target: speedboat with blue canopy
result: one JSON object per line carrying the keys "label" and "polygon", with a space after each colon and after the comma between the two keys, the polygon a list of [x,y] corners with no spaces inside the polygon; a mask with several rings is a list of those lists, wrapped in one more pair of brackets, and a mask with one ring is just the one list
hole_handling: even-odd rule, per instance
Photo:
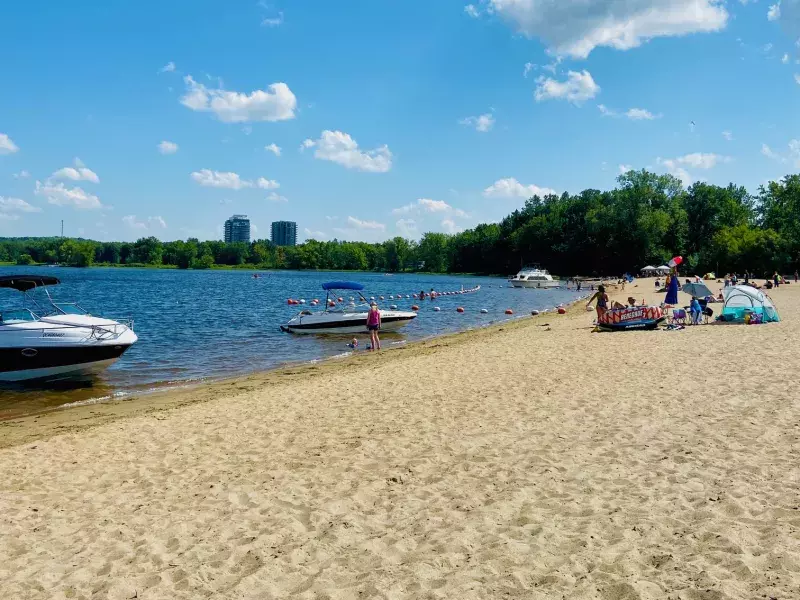
{"label": "speedboat with blue canopy", "polygon": [[[333,281],[322,284],[322,289],[326,291],[325,309],[317,313],[305,308],[280,328],[283,332],[298,334],[351,334],[367,333],[367,319],[370,303],[361,293],[365,286],[356,282],[340,281]],[[381,330],[388,331],[396,330],[415,319],[417,315],[414,311],[384,310],[379,308],[381,316]],[[358,293],[360,303],[352,302],[345,304],[342,298],[337,298],[335,291],[354,291]]]}
{"label": "speedboat with blue canopy", "polygon": [[47,288],[61,282],[55,277],[35,275],[0,275],[0,290],[9,289],[23,293],[23,303],[19,307],[0,310],[0,382],[22,382],[36,380],[52,381],[89,375],[105,369],[122,356],[138,339],[131,320],[116,321],[91,315],[76,304],[53,300]]}

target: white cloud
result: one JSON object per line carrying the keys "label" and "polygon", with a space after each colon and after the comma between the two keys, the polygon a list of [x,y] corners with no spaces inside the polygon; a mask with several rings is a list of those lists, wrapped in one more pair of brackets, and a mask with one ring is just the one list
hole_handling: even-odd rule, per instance
{"label": "white cloud", "polygon": [[385,225],[374,221],[367,221],[358,219],[348,215],[347,221],[348,225],[358,229],[370,230],[385,231]]}
{"label": "white cloud", "polygon": [[611,109],[610,109],[603,104],[598,104],[597,106],[603,116],[607,116],[616,117],[618,116],[618,113]]}
{"label": "white cloud", "polygon": [[123,222],[133,229],[141,230],[162,229],[167,229],[167,224],[161,216],[152,216],[142,221],[138,220],[135,215],[127,215],[122,218]]}
{"label": "white cloud", "polygon": [[771,51],[773,48],[774,47],[772,43],[767,43],[767,44],[763,46],[763,52],[767,53]]}
{"label": "white cloud", "polygon": [[454,221],[448,218],[446,218],[440,223],[446,233],[451,234],[455,234],[463,231],[463,228],[459,227]]}
{"label": "white cloud", "polygon": [[471,4],[469,4],[464,7],[464,12],[468,15],[473,18],[477,18],[480,16],[480,12],[475,5]]}
{"label": "white cloud", "polygon": [[264,147],[265,151],[271,152],[276,156],[281,156],[281,152],[282,152],[281,148],[274,143],[272,143]]}
{"label": "white cloud", "polygon": [[524,65],[523,76],[523,77],[527,78],[527,77],[531,70],[532,70],[537,67],[536,66],[536,65],[530,62],[528,62]]}
{"label": "white cloud", "polygon": [[158,149],[160,153],[165,155],[169,154],[173,154],[178,151],[179,147],[176,143],[169,141],[163,140],[158,145]]}
{"label": "white cloud", "polygon": [[569,71],[565,81],[558,81],[551,78],[540,77],[536,80],[538,84],[534,94],[535,100],[539,102],[550,99],[565,99],[577,105],[595,97],[599,93],[601,88],[597,85],[588,71],[585,70],[581,72]]}
{"label": "white cloud", "polygon": [[770,6],[768,10],[767,17],[769,21],[775,21],[779,19],[781,15],[781,11],[780,2]]}
{"label": "white cloud", "polygon": [[685,186],[691,185],[693,179],[685,167],[708,170],[722,163],[730,162],[732,158],[711,153],[692,153],[673,159],[664,159],[658,158],[657,162],[667,168],[668,172],[680,179]]}
{"label": "white cloud", "polygon": [[414,237],[418,234],[417,223],[412,219],[399,219],[395,224],[397,231],[404,237]]}
{"label": "white cloud", "polygon": [[800,74],[794,74],[794,78],[797,84],[800,85]]}
{"label": "white cloud", "polygon": [[459,124],[475,128],[479,132],[486,132],[490,131],[495,123],[495,119],[491,113],[487,113],[477,116],[472,116],[459,120]]}
{"label": "white cloud", "polygon": [[625,113],[628,118],[632,120],[651,120],[656,119],[660,117],[660,115],[655,115],[645,109],[635,108],[631,108]]}
{"label": "white cloud", "polygon": [[788,53],[785,53],[782,57],[781,61],[783,65],[784,64],[788,64],[790,61],[790,57]]}
{"label": "white cloud", "polygon": [[722,132],[722,135],[724,139],[728,141],[732,141],[734,139],[733,136],[732,132],[726,130]]}
{"label": "white cloud", "polygon": [[382,173],[390,171],[392,164],[392,154],[387,145],[382,146],[375,149],[364,151],[360,150],[357,142],[349,134],[339,131],[324,130],[318,140],[305,139],[301,148],[315,148],[315,158],[334,162],[347,168],[370,172]]}
{"label": "white cloud", "polygon": [[23,200],[18,198],[0,196],[0,214],[25,213],[35,213],[42,212],[42,209],[34,206]]}
{"label": "white cloud", "polygon": [[622,114],[613,109],[609,108],[603,104],[598,104],[597,106],[603,116],[613,117],[615,118],[624,116],[631,120],[637,121],[640,120],[652,120],[661,118],[661,114],[656,115],[645,109],[639,108],[632,108]]}
{"label": "white cloud", "polygon": [[164,73],[173,72],[176,70],[176,66],[174,62],[170,61],[159,70],[159,73]]}
{"label": "white cloud", "polygon": [[271,122],[289,120],[295,118],[297,99],[286,83],[279,82],[269,85],[266,90],[256,90],[248,94],[226,90],[221,88],[211,89],[196,81],[190,76],[186,76],[184,80],[188,91],[180,98],[180,103],[194,111],[214,113],[219,120],[226,123],[236,123],[266,121]]}
{"label": "white cloud", "polygon": [[618,168],[619,168],[619,172],[620,174],[624,174],[634,169],[631,165],[624,164],[620,164]]}
{"label": "white cloud", "polygon": [[324,232],[320,231],[315,231],[308,229],[310,228],[305,228],[304,231],[307,240],[308,239],[323,240],[327,238],[327,236]]}
{"label": "white cloud", "polygon": [[241,179],[237,173],[233,172],[226,172],[212,171],[208,169],[204,169],[191,173],[191,178],[196,182],[202,186],[238,190],[249,187],[253,187],[253,182]]}
{"label": "white cloud", "polygon": [[80,187],[67,188],[63,183],[53,183],[48,181],[43,184],[37,180],[34,193],[46,197],[49,203],[60,206],[71,206],[77,209],[100,209],[104,207],[99,198],[95,195],[86,192]]}
{"label": "white cloud", "polygon": [[280,195],[275,192],[271,192],[267,197],[267,200],[274,202],[286,203],[289,199],[284,196]]}
{"label": "white cloud", "polygon": [[508,22],[524,36],[541,38],[554,55],[566,55],[576,58],[586,58],[596,47],[604,46],[625,50],[636,47],[652,38],[718,31],[726,27],[728,15],[722,0],[594,0],[590,3],[584,0],[489,0],[490,9]]}
{"label": "white cloud", "polygon": [[535,185],[523,185],[514,178],[504,178],[497,181],[483,191],[483,195],[488,198],[529,198],[535,196],[541,197],[556,193],[553,189],[540,187]]}
{"label": "white cloud", "polygon": [[7,134],[0,133],[0,155],[4,155],[16,153],[19,149]]}
{"label": "white cloud", "polygon": [[800,169],[800,139],[791,139],[788,144],[788,153],[784,155],[774,152],[770,147],[765,144],[762,144],[762,154],[767,157],[783,164],[788,164],[792,165],[792,168]]}
{"label": "white cloud", "polygon": [[429,213],[431,214],[438,213],[442,213],[462,218],[466,218],[470,215],[460,209],[455,208],[443,201],[424,198],[420,198],[414,203],[409,204],[399,208],[392,210],[392,214],[398,216],[403,215]]}
{"label": "white cloud", "polygon": [[263,177],[259,177],[256,182],[257,187],[270,190],[277,189],[281,186],[277,181],[273,180],[269,180]]}
{"label": "white cloud", "polygon": [[284,21],[284,16],[283,12],[279,12],[278,16],[276,17],[265,18],[261,21],[261,25],[267,27],[276,27],[281,25]]}
{"label": "white cloud", "polygon": [[28,178],[30,177],[30,173],[26,170],[22,170],[17,173],[15,173],[11,176],[15,179],[23,179]]}
{"label": "white cloud", "polygon": [[95,183],[99,183],[99,178],[95,172],[85,167],[79,167],[75,168],[71,167],[64,167],[54,172],[51,176],[52,179],[69,179],[75,181],[87,181]]}
{"label": "white cloud", "polygon": [[[691,153],[673,160],[678,164],[695,168],[706,169],[714,168],[717,164],[722,163],[729,162],[733,159],[729,157],[710,153]],[[668,162],[664,160],[665,164]]]}

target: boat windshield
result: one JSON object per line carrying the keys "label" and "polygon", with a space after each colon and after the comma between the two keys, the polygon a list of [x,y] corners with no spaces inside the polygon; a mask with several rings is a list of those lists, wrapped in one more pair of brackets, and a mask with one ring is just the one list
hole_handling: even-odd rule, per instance
{"label": "boat windshield", "polygon": [[31,311],[25,308],[18,309],[11,309],[0,312],[0,325],[27,322],[34,322],[38,320],[37,316]]}
{"label": "boat windshield", "polygon": [[88,313],[78,305],[75,303],[53,303],[53,306],[60,312],[66,315],[87,315]]}

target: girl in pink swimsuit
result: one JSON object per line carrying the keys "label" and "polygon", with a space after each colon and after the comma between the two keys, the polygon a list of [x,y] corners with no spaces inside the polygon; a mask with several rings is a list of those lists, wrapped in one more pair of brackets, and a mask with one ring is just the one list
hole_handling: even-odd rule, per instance
{"label": "girl in pink swimsuit", "polygon": [[378,332],[381,324],[381,319],[380,312],[376,303],[373,302],[370,306],[367,318],[367,328],[370,333],[371,345],[372,350],[380,350],[381,348]]}

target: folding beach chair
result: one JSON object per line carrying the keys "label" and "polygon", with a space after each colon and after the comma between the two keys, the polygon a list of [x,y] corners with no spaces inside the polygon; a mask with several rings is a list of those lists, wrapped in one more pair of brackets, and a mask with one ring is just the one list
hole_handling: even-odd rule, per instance
{"label": "folding beach chair", "polygon": [[688,320],[687,311],[682,308],[674,308],[672,311],[672,315],[671,324],[677,324],[684,325],[688,324]]}

